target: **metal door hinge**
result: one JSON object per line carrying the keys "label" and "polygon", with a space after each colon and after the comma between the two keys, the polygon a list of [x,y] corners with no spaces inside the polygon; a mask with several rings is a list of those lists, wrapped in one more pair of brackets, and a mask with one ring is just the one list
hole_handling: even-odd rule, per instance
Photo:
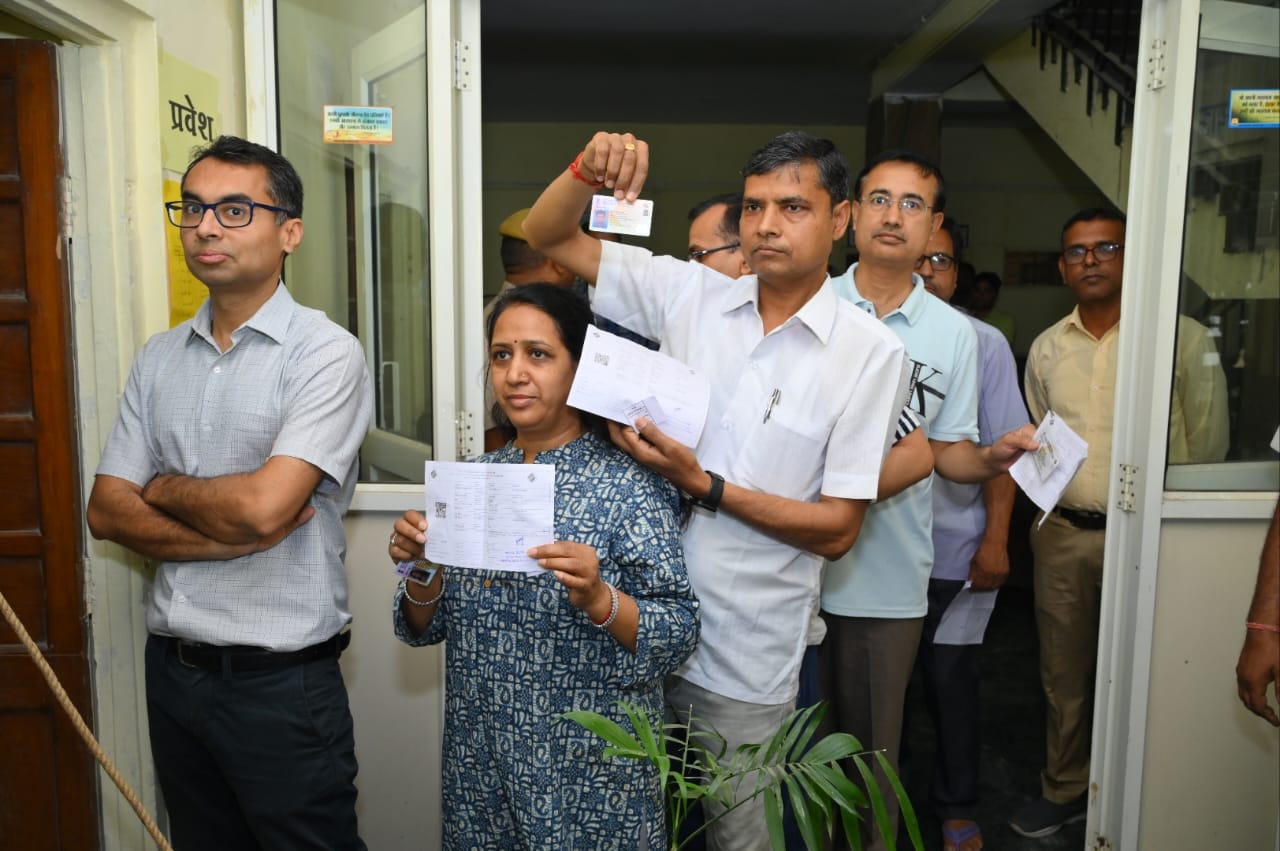
{"label": "metal door hinge", "polygon": [[72,238],[75,222],[75,196],[73,183],[71,178],[65,175],[60,178],[60,235],[64,241]]}
{"label": "metal door hinge", "polygon": [[1153,91],[1164,87],[1166,72],[1166,41],[1162,39],[1156,39],[1152,41],[1150,53],[1147,60],[1147,71],[1146,88]]}
{"label": "metal door hinge", "polygon": [[1136,499],[1136,482],[1139,470],[1138,465],[1126,464],[1120,464],[1119,491],[1117,499],[1117,508],[1123,511],[1132,513],[1135,509]]}
{"label": "metal door hinge", "polygon": [[456,459],[463,460],[472,458],[480,454],[480,447],[476,431],[474,414],[469,411],[462,411],[455,421],[457,441],[456,448]]}
{"label": "metal door hinge", "polygon": [[454,88],[459,91],[467,91],[471,89],[472,73],[472,49],[469,43],[461,41],[454,41]]}

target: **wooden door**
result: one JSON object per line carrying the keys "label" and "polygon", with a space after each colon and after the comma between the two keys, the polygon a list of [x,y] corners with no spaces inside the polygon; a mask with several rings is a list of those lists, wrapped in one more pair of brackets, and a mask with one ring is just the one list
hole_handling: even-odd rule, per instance
{"label": "wooden door", "polygon": [[[81,713],[90,718],[84,599],[81,586],[82,517],[73,409],[70,308],[59,224],[61,159],[55,50],[51,44],[36,41],[0,40],[0,589],[45,654]],[[12,630],[0,618],[0,847],[25,851],[91,849],[98,846],[94,763]]]}

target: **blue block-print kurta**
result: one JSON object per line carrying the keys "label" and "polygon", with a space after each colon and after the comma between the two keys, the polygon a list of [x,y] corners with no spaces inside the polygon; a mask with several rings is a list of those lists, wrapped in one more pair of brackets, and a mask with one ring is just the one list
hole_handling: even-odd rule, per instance
{"label": "blue block-print kurta", "polygon": [[[637,600],[640,623],[634,655],[569,603],[567,590],[550,574],[530,576],[508,572],[446,569],[444,596],[428,629],[420,636],[411,635],[395,598],[395,628],[399,639],[416,646],[446,640],[446,710],[443,761],[444,848],[456,851],[483,849],[555,851],[641,848],[641,835],[655,851],[665,845],[664,813],[655,771],[645,763],[602,758],[604,742],[559,715],[570,710],[595,710],[631,729],[616,701],[622,698],[643,707],[656,727],[662,720],[662,680],[692,652],[698,637],[698,605],[687,580],[678,530],[678,495],[669,484],[590,432],[567,445],[538,454],[534,462],[556,464],[555,521],[557,540],[583,542],[597,549],[601,578]],[[482,457],[481,462],[520,463],[522,451],[511,445]]]}

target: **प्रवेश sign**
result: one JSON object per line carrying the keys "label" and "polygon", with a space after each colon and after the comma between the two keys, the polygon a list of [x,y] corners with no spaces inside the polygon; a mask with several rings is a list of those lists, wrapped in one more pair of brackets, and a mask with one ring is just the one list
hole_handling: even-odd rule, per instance
{"label": "\u092a\u094d\u0930\u0935\u0947\u0936 sign", "polygon": [[161,151],[163,168],[178,173],[185,172],[194,148],[209,144],[217,138],[220,124],[217,117],[217,108],[219,100],[219,85],[216,77],[161,51],[159,60]]}
{"label": "\u092a\u094d\u0930\u0935\u0947\u0936 sign", "polygon": [[323,142],[327,144],[391,144],[393,140],[393,108],[387,107],[324,105]]}

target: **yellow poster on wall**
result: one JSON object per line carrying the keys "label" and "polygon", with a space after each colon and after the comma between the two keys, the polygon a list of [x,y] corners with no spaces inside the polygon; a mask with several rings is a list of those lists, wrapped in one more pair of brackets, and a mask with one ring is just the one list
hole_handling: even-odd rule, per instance
{"label": "yellow poster on wall", "polygon": [[161,145],[163,168],[180,173],[184,172],[194,148],[205,145],[217,138],[221,124],[218,118],[219,86],[217,78],[160,50],[159,63]]}
{"label": "yellow poster on wall", "polygon": [[[173,327],[193,317],[207,295],[207,288],[190,271],[186,263],[181,240],[181,230],[166,221],[166,247],[169,287],[170,320],[168,326]],[[165,179],[163,192],[165,202],[181,200],[181,188],[178,180]]]}

